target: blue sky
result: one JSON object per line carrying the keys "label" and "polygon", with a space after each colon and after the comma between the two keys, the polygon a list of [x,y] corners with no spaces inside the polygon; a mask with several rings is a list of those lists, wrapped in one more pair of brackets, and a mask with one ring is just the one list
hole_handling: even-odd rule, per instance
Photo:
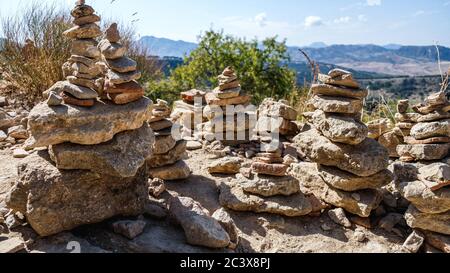
{"label": "blue sky", "polygon": [[[281,38],[287,38],[289,45],[305,45],[315,42],[324,42],[328,44],[364,44],[368,43],[381,44],[395,43],[413,45],[428,45],[438,42],[443,45],[450,46],[450,0],[255,0],[100,0],[85,0],[88,4],[93,5],[97,12],[105,18],[117,18],[124,23],[139,20],[134,23],[139,34],[178,39],[195,42],[200,32],[210,28],[223,29],[226,33],[241,37],[254,38],[262,38],[277,35]],[[11,14],[21,6],[28,4],[32,0],[0,0],[0,15]],[[74,5],[75,0],[40,0],[44,2],[54,2],[69,7]],[[132,17],[135,12],[139,13]]]}

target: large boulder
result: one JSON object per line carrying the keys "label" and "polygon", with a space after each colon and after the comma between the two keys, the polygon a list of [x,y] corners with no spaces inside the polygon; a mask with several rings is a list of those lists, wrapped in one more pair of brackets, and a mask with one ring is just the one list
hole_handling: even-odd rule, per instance
{"label": "large boulder", "polygon": [[28,129],[31,136],[26,143],[29,148],[44,147],[68,142],[85,145],[93,145],[103,143],[112,139],[115,134],[125,131],[139,129],[151,116],[151,111],[152,101],[146,98],[143,98],[139,100],[125,105],[114,105],[108,102],[97,102],[92,108],[86,108],[68,105],[64,105],[51,107],[44,103],[39,104],[29,113]]}
{"label": "large boulder", "polygon": [[308,215],[312,212],[312,205],[308,198],[301,193],[296,194],[288,197],[284,196],[279,196],[264,198],[251,194],[245,193],[243,188],[239,186],[236,182],[231,182],[229,183],[221,183],[219,190],[220,190],[219,201],[222,206],[235,211],[276,214],[289,217],[296,217]]}
{"label": "large boulder", "polygon": [[437,122],[420,123],[416,124],[411,130],[411,136],[418,140],[426,139],[436,137],[450,137],[450,119],[446,119],[448,120],[436,121]]}
{"label": "large boulder", "polygon": [[407,224],[411,227],[443,234],[450,235],[450,211],[444,213],[438,214],[428,214],[420,212],[418,209],[411,205],[408,210],[405,214],[405,218],[407,222]]}
{"label": "large boulder", "polygon": [[169,214],[171,218],[181,225],[185,233],[188,243],[194,245],[203,246],[211,248],[224,248],[229,246],[230,242],[230,238],[228,234],[217,220],[210,216],[209,211],[204,208],[201,204],[188,197],[173,197],[170,201],[169,210]]}
{"label": "large boulder", "polygon": [[414,181],[408,182],[397,183],[396,187],[403,197],[409,201],[419,210],[424,213],[433,214],[437,214],[446,212],[450,210],[450,188],[445,188],[435,191],[433,191],[429,188],[421,181]]}
{"label": "large boulder", "polygon": [[101,174],[119,177],[134,177],[139,169],[145,164],[146,159],[152,155],[152,148],[154,141],[154,134],[146,122],[144,126],[139,129],[131,131],[125,131],[114,136],[113,140],[108,142],[96,145],[83,145],[68,143],[59,144],[50,146],[49,151],[51,159],[55,162],[58,169],[71,170],[89,170]]}
{"label": "large boulder", "polygon": [[294,140],[295,145],[301,154],[303,154],[312,161],[327,166],[334,166],[340,169],[354,174],[358,176],[368,177],[377,173],[387,168],[389,164],[389,158],[387,150],[376,141],[368,138],[358,145],[353,145],[334,143],[322,135],[315,129],[310,129],[299,134]]}
{"label": "large boulder", "polygon": [[378,189],[388,184],[394,180],[394,175],[388,170],[384,170],[371,176],[367,177],[360,177],[345,171],[339,169],[334,167],[330,167],[319,165],[318,167],[318,171],[324,182],[333,187],[337,189],[350,192],[367,189]]}
{"label": "large boulder", "polygon": [[320,110],[316,110],[315,112],[311,113],[304,113],[304,116],[313,124],[316,129],[322,133],[325,137],[334,142],[355,145],[359,144],[367,138],[368,134],[368,130],[367,126],[353,117],[344,115],[326,113]]}
{"label": "large boulder", "polygon": [[41,151],[31,155],[22,161],[18,168],[18,180],[7,196],[7,207],[22,213],[35,231],[42,236],[48,236],[83,225],[97,223],[114,216],[134,216],[143,213],[145,205],[148,200],[148,176],[145,166],[137,172],[136,177],[130,178],[121,178],[80,170],[69,171],[59,170],[52,163],[46,151]]}

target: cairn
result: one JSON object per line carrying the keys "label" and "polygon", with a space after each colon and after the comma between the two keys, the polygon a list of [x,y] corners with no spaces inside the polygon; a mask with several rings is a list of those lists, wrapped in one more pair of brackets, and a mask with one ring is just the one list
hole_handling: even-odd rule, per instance
{"label": "cairn", "polygon": [[449,236],[442,236],[438,234],[450,235],[450,163],[448,158],[450,147],[450,104],[444,93],[440,92],[429,96],[424,104],[413,106],[415,113],[411,113],[411,118],[416,123],[411,129],[410,136],[405,137],[406,144],[397,146],[401,162],[396,163],[393,168],[397,178],[395,182],[396,187],[402,196],[411,203],[409,208],[405,215],[406,221],[410,227],[424,231],[427,243],[439,248],[439,237],[443,240],[450,240]]}
{"label": "cairn", "polygon": [[[117,105],[106,102],[98,102],[89,107],[78,107],[81,100],[94,100],[94,97],[87,99],[79,96],[73,105],[66,100],[66,105],[50,105],[44,102],[39,104],[32,109],[28,118],[28,129],[30,136],[25,143],[26,149],[35,151],[21,162],[18,168],[18,180],[7,196],[6,205],[16,213],[21,213],[36,232],[41,236],[49,236],[87,224],[98,223],[115,216],[136,216],[142,214],[149,201],[148,190],[148,175],[146,161],[153,154],[154,134],[147,122],[151,117],[152,102],[146,97],[125,105]],[[72,12],[79,25],[67,32],[69,36],[80,38],[93,37],[98,34],[97,28],[89,22],[96,21],[98,17],[93,15],[93,9],[81,1]],[[80,90],[85,96],[84,89],[68,82],[63,82],[64,92],[72,94],[70,90]],[[94,30],[92,34],[86,36],[83,29]],[[80,63],[75,64],[81,67]]]}
{"label": "cairn", "polygon": [[271,140],[274,137],[282,136],[284,137],[291,138],[295,136],[299,133],[299,129],[297,124],[295,122],[299,113],[295,109],[291,107],[287,101],[281,100],[277,102],[271,98],[268,98],[263,101],[258,109],[257,116],[258,114],[258,119],[256,127],[258,134],[262,139],[267,138]]}
{"label": "cairn", "polygon": [[363,100],[368,94],[367,90],[360,89],[358,84],[353,78],[350,72],[338,69],[334,69],[327,75],[320,74],[319,79],[322,83],[313,85],[311,89],[313,96],[309,102],[309,106],[316,111],[303,114],[310,124],[305,125],[300,134],[294,138],[294,142],[300,154],[313,163],[302,162],[293,167],[291,174],[300,180],[302,189],[306,194],[311,194],[329,204],[343,209],[352,214],[365,218],[369,217],[372,211],[378,207],[382,200],[382,193],[378,190],[393,180],[393,174],[387,170],[389,159],[387,150],[376,141],[368,137],[369,130],[366,125],[361,122],[361,115],[363,104]]}
{"label": "cairn", "polygon": [[204,136],[207,141],[212,142],[217,139],[225,145],[234,146],[239,144],[248,143],[252,135],[252,131],[255,125],[253,124],[249,114],[245,108],[250,104],[251,96],[243,94],[238,78],[235,72],[231,67],[227,67],[222,74],[218,76],[219,86],[211,92],[206,94],[205,97],[207,104],[204,111],[204,115],[208,118],[209,122],[201,125],[200,131],[205,132]]}
{"label": "cairn", "polygon": [[91,6],[85,4],[85,1],[78,1],[76,7],[71,11],[74,27],[64,32],[64,35],[72,40],[71,56],[63,66],[63,74],[66,80],[57,83],[44,93],[44,97],[48,98],[47,103],[51,106],[55,106],[60,105],[64,102],[66,104],[84,107],[92,107],[103,90],[104,81],[101,76],[103,71],[98,63],[101,53],[97,48],[97,42],[95,38],[100,37],[102,33],[97,23],[100,19]]}
{"label": "cairn", "polygon": [[390,158],[399,158],[397,151],[397,146],[404,143],[404,139],[403,132],[397,127],[393,128],[392,122],[388,119],[384,118],[369,122],[367,125],[369,129],[369,137],[377,141],[388,150]]}
{"label": "cairn", "polygon": [[153,155],[147,159],[147,165],[149,169],[150,177],[154,179],[156,178],[164,180],[180,180],[188,178],[192,172],[183,159],[187,157],[186,149],[187,141],[183,140],[177,140],[179,133],[174,126],[173,122],[169,119],[171,114],[171,110],[167,102],[162,100],[157,100],[157,104],[154,105],[151,118],[149,120],[150,127],[154,130],[156,138],[153,148]]}
{"label": "cairn", "polygon": [[174,102],[174,108],[171,117],[174,122],[182,126],[182,135],[183,139],[189,140],[196,139],[202,139],[197,136],[194,136],[195,130],[199,125],[207,121],[207,120],[203,115],[203,111],[206,103],[205,98],[206,92],[199,90],[194,89],[181,93],[181,100]]}
{"label": "cairn", "polygon": [[126,104],[138,100],[144,96],[144,89],[137,81],[141,76],[141,72],[137,70],[137,62],[125,56],[127,48],[120,43],[121,36],[117,28],[117,24],[114,23],[106,30],[104,39],[99,43],[98,47],[102,55],[102,61],[108,66],[105,83],[105,94],[114,104]]}

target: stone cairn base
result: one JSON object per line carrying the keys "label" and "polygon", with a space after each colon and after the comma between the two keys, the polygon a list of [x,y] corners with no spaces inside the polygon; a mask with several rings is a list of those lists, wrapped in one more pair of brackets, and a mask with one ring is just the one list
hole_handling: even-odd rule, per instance
{"label": "stone cairn base", "polygon": [[207,121],[206,117],[203,116],[203,111],[206,103],[205,98],[206,92],[199,90],[193,89],[193,90],[182,92],[181,95],[182,100],[176,101],[175,100],[171,118],[174,122],[182,127],[182,138],[186,140],[194,140],[192,139],[201,140],[196,136],[194,136],[195,130],[199,125]]}
{"label": "stone cairn base", "polygon": [[417,231],[412,235],[442,250],[443,241],[450,241],[450,163],[449,159],[450,139],[450,104],[444,93],[440,92],[432,95],[426,99],[425,104],[418,105],[413,107],[414,113],[398,113],[398,118],[411,123],[410,135],[405,137],[405,144],[397,147],[401,162],[394,163],[393,168],[396,175],[395,186],[403,198],[407,199],[411,204],[405,215],[407,224]]}
{"label": "stone cairn base", "polygon": [[361,122],[361,115],[363,104],[363,100],[368,94],[367,90],[360,89],[358,84],[349,72],[336,69],[326,75],[320,74],[319,79],[322,83],[313,85],[311,90],[313,94],[308,106],[315,112],[303,113],[309,123],[305,126],[300,134],[294,138],[294,143],[300,154],[313,163],[300,163],[294,166],[291,174],[300,180],[303,192],[314,195],[328,204],[341,208],[350,213],[365,218],[369,217],[372,211],[376,209],[382,200],[382,195],[379,189],[393,180],[393,174],[387,170],[389,159],[387,150],[376,141],[367,137],[369,131],[366,125]]}
{"label": "stone cairn base", "polygon": [[171,110],[167,102],[159,99],[154,106],[152,112],[152,116],[149,121],[150,127],[154,130],[156,138],[153,150],[153,155],[147,159],[147,165],[149,168],[150,177],[165,180],[178,180],[185,179],[190,176],[191,172],[189,166],[182,160],[187,157],[186,148],[187,141],[182,139],[176,140],[179,136],[179,132],[170,119]]}

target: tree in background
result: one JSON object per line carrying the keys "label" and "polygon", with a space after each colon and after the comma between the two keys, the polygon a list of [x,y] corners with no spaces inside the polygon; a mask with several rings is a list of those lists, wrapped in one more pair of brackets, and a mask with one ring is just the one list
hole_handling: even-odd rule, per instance
{"label": "tree in background", "polygon": [[288,98],[294,89],[296,81],[296,73],[287,66],[290,59],[285,42],[277,42],[276,37],[267,39],[260,43],[256,40],[248,41],[228,35],[224,35],[222,31],[218,32],[210,30],[200,37],[200,42],[198,48],[185,58],[183,65],[174,69],[167,80],[148,82],[148,94],[152,99],[163,98],[172,101],[178,98],[180,92],[195,88],[212,89],[218,85],[217,76],[228,66],[233,66],[237,73],[244,91],[253,95],[255,104],[267,97],[280,98]]}

